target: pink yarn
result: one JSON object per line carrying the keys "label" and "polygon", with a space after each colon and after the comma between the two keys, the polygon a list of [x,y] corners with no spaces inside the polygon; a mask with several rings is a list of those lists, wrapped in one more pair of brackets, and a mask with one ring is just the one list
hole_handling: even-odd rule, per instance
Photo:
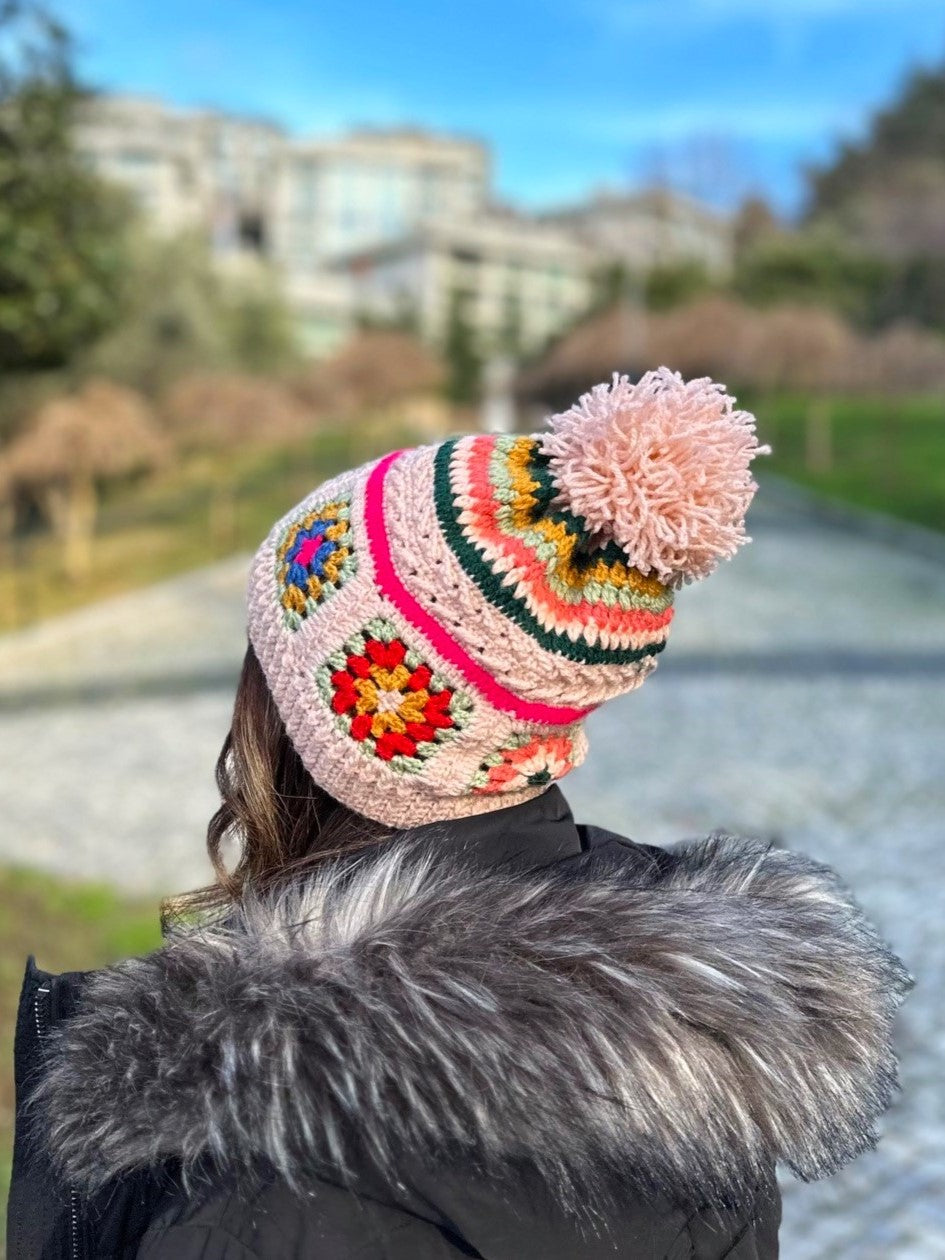
{"label": "pink yarn", "polygon": [[406,452],[395,451],[382,458],[370,472],[365,488],[364,520],[374,565],[377,587],[405,619],[421,632],[438,653],[458,670],[497,710],[510,713],[526,721],[550,725],[571,723],[586,718],[595,706],[561,706],[526,700],[505,688],[484,666],[475,661],[432,615],[425,609],[406,587],[397,572],[393,561],[384,504],[384,487],[388,469]]}
{"label": "pink yarn", "polygon": [[317,553],[324,540],[324,534],[320,534],[304,539],[304,540],[295,557],[295,562],[303,567],[308,565],[311,560]]}
{"label": "pink yarn", "polygon": [[708,377],[687,382],[665,366],[645,374],[636,384],[615,372],[612,383],[597,385],[568,410],[552,417],[542,441],[562,502],[585,521],[589,533],[617,541],[642,573],[655,573],[663,582],[676,586],[705,576],[747,540],[743,520],[757,487],[749,472],[752,459],[771,450],[758,444],[753,415],[734,408],[734,399]]}

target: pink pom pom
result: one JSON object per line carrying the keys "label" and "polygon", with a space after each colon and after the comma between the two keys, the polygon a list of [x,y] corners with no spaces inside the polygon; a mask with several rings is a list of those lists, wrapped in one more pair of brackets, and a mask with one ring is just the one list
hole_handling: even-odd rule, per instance
{"label": "pink pom pom", "polygon": [[771,451],[757,442],[754,416],[735,408],[724,387],[707,378],[687,382],[664,366],[643,376],[637,384],[615,373],[612,383],[597,385],[568,410],[549,419],[550,430],[540,438],[559,492],[559,501],[584,520],[590,534],[620,543],[640,572],[656,574],[664,583],[675,586],[710,574],[722,558],[731,557],[746,538],[743,520],[757,487],[749,472],[752,458]]}

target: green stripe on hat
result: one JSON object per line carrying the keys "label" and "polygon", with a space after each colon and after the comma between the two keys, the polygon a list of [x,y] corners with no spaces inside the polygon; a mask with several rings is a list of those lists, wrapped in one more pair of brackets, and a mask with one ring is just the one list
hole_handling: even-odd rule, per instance
{"label": "green stripe on hat", "polygon": [[[467,536],[459,520],[460,513],[455,504],[450,475],[451,461],[459,439],[452,439],[441,444],[436,450],[434,469],[434,497],[439,524],[444,537],[465,572],[489,602],[522,629],[544,649],[581,664],[602,665],[619,665],[630,664],[658,654],[665,646],[665,639],[639,648],[605,648],[582,639],[575,641],[566,634],[546,629],[512,587],[504,584],[485,559],[481,551]],[[577,525],[574,518],[561,514],[570,529]]]}

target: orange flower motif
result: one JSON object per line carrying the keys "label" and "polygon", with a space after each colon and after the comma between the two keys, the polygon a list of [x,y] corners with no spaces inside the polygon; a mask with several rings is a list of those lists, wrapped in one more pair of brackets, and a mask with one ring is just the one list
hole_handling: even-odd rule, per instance
{"label": "orange flower motif", "polygon": [[331,689],[330,704],[334,712],[348,723],[347,730],[353,739],[368,746],[381,760],[390,761],[397,756],[411,758],[426,755],[443,735],[462,724],[469,703],[448,687],[437,682],[429,666],[417,658],[399,637],[380,637],[392,629],[387,623],[371,624],[376,634],[357,636],[345,646],[349,649],[328,676]]}
{"label": "orange flower motif", "polygon": [[571,736],[559,736],[530,738],[523,736],[492,754],[482,762],[472,782],[473,791],[486,794],[518,791],[530,786],[541,786],[560,778],[574,767],[574,746]]}

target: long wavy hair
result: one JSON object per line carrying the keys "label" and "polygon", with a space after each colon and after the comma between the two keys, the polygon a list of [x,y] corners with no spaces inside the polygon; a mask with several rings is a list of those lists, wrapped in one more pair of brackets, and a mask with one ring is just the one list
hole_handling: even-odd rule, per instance
{"label": "long wavy hair", "polygon": [[215,776],[222,802],[208,825],[207,850],[216,877],[213,884],[167,900],[162,908],[165,922],[224,910],[241,901],[249,890],[260,891],[292,878],[330,858],[349,855],[380,841],[391,831],[342,805],[316,784],[303,765],[286,732],[254,650],[250,645],[245,655],[235,697],[231,724],[216,764]]}

